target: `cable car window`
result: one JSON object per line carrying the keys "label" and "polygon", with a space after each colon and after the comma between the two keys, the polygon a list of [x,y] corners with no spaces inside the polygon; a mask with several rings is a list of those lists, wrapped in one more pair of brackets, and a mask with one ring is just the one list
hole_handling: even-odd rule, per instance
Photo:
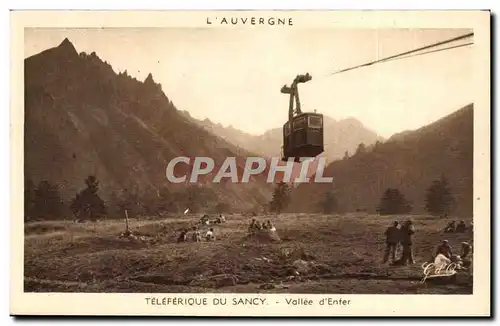
{"label": "cable car window", "polygon": [[309,119],[309,124],[308,122],[309,128],[322,128],[322,118],[318,116],[310,116]]}
{"label": "cable car window", "polygon": [[296,119],[293,121],[293,129],[295,130],[304,129],[306,126],[306,122],[305,117],[301,117]]}
{"label": "cable car window", "polygon": [[288,136],[290,133],[290,123],[287,122],[284,127],[285,136]]}

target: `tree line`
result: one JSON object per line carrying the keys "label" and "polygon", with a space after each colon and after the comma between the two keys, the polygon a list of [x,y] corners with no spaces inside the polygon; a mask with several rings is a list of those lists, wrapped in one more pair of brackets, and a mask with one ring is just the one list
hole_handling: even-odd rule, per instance
{"label": "tree line", "polygon": [[180,191],[171,191],[165,187],[140,194],[138,190],[132,187],[111,193],[110,197],[106,202],[101,198],[99,192],[99,181],[95,176],[91,175],[85,178],[83,188],[75,194],[73,198],[65,202],[62,197],[58,186],[48,181],[41,181],[37,186],[28,177],[25,181],[24,194],[24,203],[25,221],[62,219],[71,216],[78,220],[96,221],[105,217],[111,217],[122,218],[126,209],[130,216],[149,216],[156,215],[160,216],[166,213],[184,212],[187,207],[193,213],[208,210],[214,213],[225,213],[231,210],[231,204],[219,200],[216,194],[212,189],[193,186]]}
{"label": "tree line", "polygon": [[42,181],[36,186],[31,179],[25,179],[24,200],[25,221],[58,219],[72,212],[76,218],[85,218],[89,220],[97,220],[107,213],[108,209],[104,201],[100,197],[98,193],[99,189],[99,182],[95,176],[89,176],[84,180],[86,187],[76,194],[74,198],[68,203],[64,202],[60,193],[58,186],[47,181]]}
{"label": "tree line", "polygon": [[[41,181],[36,188],[32,181],[27,179],[25,184],[24,199],[25,221],[58,219],[71,213],[76,219],[95,221],[106,216],[122,216],[125,209],[132,215],[160,215],[164,213],[180,212],[188,208],[193,213],[205,210],[213,203],[211,212],[219,213],[230,212],[231,206],[227,203],[218,201],[216,193],[207,188],[195,187],[190,187],[181,192],[172,192],[165,188],[158,189],[155,194],[150,194],[146,196],[140,196],[136,190],[124,189],[118,193],[113,193],[107,204],[99,195],[99,182],[96,177],[91,175],[84,180],[85,187],[77,193],[69,203],[64,203],[57,186],[47,181]],[[447,177],[443,176],[439,179],[433,181],[426,191],[426,211],[433,215],[447,216],[454,210],[455,202]],[[376,211],[381,215],[406,214],[411,213],[413,207],[411,202],[407,200],[402,192],[396,188],[387,188],[381,198]],[[283,212],[289,205],[291,198],[291,186],[281,181],[275,187],[272,198],[266,210],[277,213]],[[328,214],[340,212],[340,206],[336,197],[332,190],[328,190],[318,203],[318,207],[323,213]]]}
{"label": "tree line", "polygon": [[[455,200],[448,179],[443,175],[440,179],[434,180],[426,190],[425,197],[425,209],[429,214],[439,216],[448,216],[455,208]],[[408,214],[412,212],[413,208],[412,204],[398,188],[387,188],[384,192],[376,209],[377,213],[381,215],[387,215]],[[320,207],[324,213],[333,213],[339,211],[339,205],[332,191],[331,190],[325,193],[323,201],[320,202]]]}
{"label": "tree line", "polygon": [[[434,180],[426,190],[425,203],[426,201],[425,210],[432,215],[447,216],[455,209],[455,200],[452,194],[452,190],[446,177],[443,175],[440,179]],[[403,193],[398,188],[387,188],[383,194],[377,207],[377,213],[384,215],[409,214],[413,209],[412,203],[406,199]],[[274,190],[273,197],[269,205],[270,211],[280,213],[287,207],[290,202],[290,188],[287,184],[279,183]],[[333,191],[329,189],[318,202],[318,207],[324,214],[340,213],[340,206],[336,197]]]}

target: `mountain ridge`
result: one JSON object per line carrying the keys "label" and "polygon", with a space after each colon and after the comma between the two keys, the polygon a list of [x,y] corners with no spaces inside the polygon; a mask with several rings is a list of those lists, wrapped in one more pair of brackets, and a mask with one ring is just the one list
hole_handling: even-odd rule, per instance
{"label": "mountain ridge", "polygon": [[414,205],[413,213],[425,213],[425,192],[432,182],[444,175],[449,180],[457,205],[454,213],[460,216],[472,216],[473,204],[473,104],[470,104],[426,126],[406,132],[402,136],[393,138],[364,153],[358,153],[345,160],[333,162],[325,168],[325,175],[334,178],[333,184],[304,184],[296,188],[289,210],[308,212],[320,210],[319,202],[327,191],[333,191],[337,197],[342,210],[347,211],[365,210],[374,213],[381,197],[387,188],[398,188]]}
{"label": "mountain ridge", "polygon": [[[132,77],[125,71],[116,73],[110,65],[95,53],[78,52],[67,38],[56,47],[48,49],[25,59],[25,177],[35,182],[46,180],[58,184],[65,199],[71,199],[83,186],[83,180],[89,175],[96,175],[101,183],[101,193],[104,199],[111,200],[121,189],[134,189],[142,195],[151,197],[164,187],[172,191],[186,191],[186,185],[171,184],[165,181],[165,168],[172,158],[180,156],[207,156],[213,158],[218,168],[227,157],[237,157],[238,174],[244,169],[245,158],[251,156],[275,157],[280,155],[282,136],[280,127],[272,129],[259,136],[250,135],[233,127],[224,127],[207,119],[199,120],[191,117],[187,111],[178,110],[149,72],[143,82]],[[325,156],[331,163],[326,167],[324,175],[334,177],[334,189],[345,211],[365,209],[374,211],[383,190],[388,187],[400,187],[416,205],[414,212],[422,212],[422,198],[426,185],[443,173],[447,172],[459,199],[457,213],[468,215],[472,209],[473,104],[430,124],[413,131],[403,131],[385,140],[363,126],[358,120],[350,118],[337,120],[325,116]],[[198,187],[206,187],[215,193],[218,199],[246,209],[267,204],[271,198],[272,186],[264,181],[268,166],[264,173],[253,178],[250,184],[231,184],[226,182],[216,185],[207,182],[217,171],[201,178]],[[295,187],[290,211],[317,211],[317,201],[327,189],[325,185],[303,184]],[[366,144],[363,150],[357,151],[360,143]]]}
{"label": "mountain ridge", "polygon": [[[94,51],[89,55],[84,52],[78,53],[71,42],[65,39],[59,46],[45,50],[25,59],[25,176],[35,182],[46,180],[60,185],[62,195],[67,200],[83,187],[83,180],[89,175],[95,175],[100,181],[102,198],[111,199],[119,189],[135,189],[142,194],[154,193],[163,187],[178,189],[185,187],[166,182],[165,169],[171,159],[178,156],[206,156],[214,158],[218,167],[227,156],[237,157],[239,170],[243,169],[244,157],[256,155],[227,142],[185,119],[161,89],[161,85],[155,82],[151,73],[142,82],[128,75],[126,71],[116,74],[110,64],[100,59]],[[235,205],[246,206],[267,202],[270,195],[270,185],[263,182],[248,184],[227,184],[217,189],[209,185],[218,195]]]}

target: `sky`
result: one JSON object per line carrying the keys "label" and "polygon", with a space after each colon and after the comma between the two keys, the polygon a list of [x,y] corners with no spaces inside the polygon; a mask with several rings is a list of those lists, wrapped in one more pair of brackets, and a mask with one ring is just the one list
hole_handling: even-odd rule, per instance
{"label": "sky", "polygon": [[[53,29],[25,29],[25,58],[60,44],[67,37],[79,52],[94,53],[109,63],[117,73],[127,70],[128,74],[143,81],[150,72],[179,110],[186,110],[195,118],[209,120],[253,134],[260,134],[271,128],[281,127],[288,118],[288,96],[279,92],[282,86],[290,83],[297,74],[310,73],[313,80],[298,87],[303,111],[316,111],[337,120],[352,117],[362,122],[366,127],[387,138],[398,132],[417,129],[441,118],[472,102],[474,97],[472,86],[474,45],[388,62],[335,75],[329,75],[336,71],[472,32],[464,29],[305,29],[281,28],[275,29],[149,28]],[[471,42],[471,38],[442,46],[446,47]]]}

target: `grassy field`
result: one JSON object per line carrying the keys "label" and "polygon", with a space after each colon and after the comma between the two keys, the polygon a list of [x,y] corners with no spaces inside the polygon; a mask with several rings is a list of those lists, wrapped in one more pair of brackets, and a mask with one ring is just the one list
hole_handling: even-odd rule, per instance
{"label": "grassy field", "polygon": [[472,281],[470,275],[460,275],[459,282],[444,285],[422,284],[422,263],[429,259],[442,239],[447,239],[458,254],[460,242],[469,241],[472,245],[472,233],[443,234],[442,230],[449,220],[423,216],[412,216],[416,230],[414,241],[415,265],[399,267],[381,263],[384,249],[383,231],[395,218],[362,214],[330,215],[283,214],[279,216],[257,216],[258,220],[272,220],[282,241],[276,243],[245,239],[250,218],[239,215],[228,215],[226,223],[214,227],[217,242],[176,243],[176,230],[195,225],[200,216],[186,216],[161,220],[130,220],[130,228],[140,239],[118,238],[125,228],[123,220],[103,221],[92,223],[78,223],[63,221],[34,222],[25,224],[24,288],[26,292],[150,292],[166,293],[170,292],[297,293],[382,294],[472,294]]}

